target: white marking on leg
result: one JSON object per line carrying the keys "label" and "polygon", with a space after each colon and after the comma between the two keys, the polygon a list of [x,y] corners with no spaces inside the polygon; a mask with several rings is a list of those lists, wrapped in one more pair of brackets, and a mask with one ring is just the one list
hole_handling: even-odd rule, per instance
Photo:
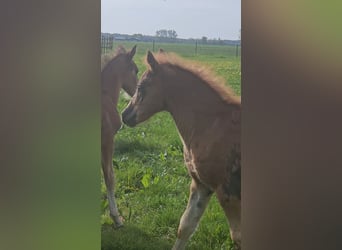
{"label": "white marking on leg", "polygon": [[173,250],[179,250],[184,249],[187,242],[195,230],[202,215],[206,208],[209,201],[211,197],[211,192],[207,188],[200,184],[198,184],[192,179],[190,195],[187,207],[181,218],[180,223],[178,230],[177,239],[174,246],[173,245]]}

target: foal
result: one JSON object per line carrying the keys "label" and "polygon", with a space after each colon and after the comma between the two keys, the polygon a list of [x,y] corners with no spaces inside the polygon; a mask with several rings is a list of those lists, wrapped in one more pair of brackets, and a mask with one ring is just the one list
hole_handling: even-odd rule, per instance
{"label": "foal", "polygon": [[138,68],[132,59],[136,51],[136,45],[127,53],[123,47],[119,47],[113,58],[106,55],[101,58],[102,67],[101,74],[101,145],[102,165],[102,169],[107,190],[107,194],[109,205],[110,215],[117,228],[123,225],[118,212],[114,194],[114,175],[112,157],[113,157],[114,147],[113,138],[121,126],[121,121],[120,116],[117,110],[117,105],[121,88],[123,88],[131,97],[136,89]]}
{"label": "foal", "polygon": [[187,241],[195,230],[202,215],[214,191],[229,221],[231,237],[239,250],[241,245],[240,221],[241,217],[241,168],[240,161],[241,157],[240,148],[241,124],[240,119],[241,103],[240,98],[235,96],[231,90],[226,87],[214,76],[207,70],[196,65],[184,62],[174,55],[166,53],[158,53],[155,58],[152,53],[148,51],[147,60],[150,69],[145,72],[139,82],[135,93],[122,115],[124,123],[132,127],[139,123],[144,121],[157,112],[166,111],[170,113],[176,123],[184,148],[184,157],[189,173],[192,178],[190,189],[190,195],[187,207],[181,218],[176,241],[173,249],[184,249]]}

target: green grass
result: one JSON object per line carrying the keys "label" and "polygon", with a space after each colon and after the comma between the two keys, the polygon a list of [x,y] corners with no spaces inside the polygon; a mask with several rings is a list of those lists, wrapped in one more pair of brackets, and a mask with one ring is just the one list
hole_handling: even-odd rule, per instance
{"label": "green grass", "polygon": [[[134,128],[124,126],[115,137],[115,151],[113,160],[116,176],[116,196],[120,213],[125,218],[125,227],[114,231],[108,212],[108,205],[105,192],[105,186],[102,179],[101,221],[102,227],[102,250],[121,249],[171,249],[175,240],[179,221],[187,203],[191,179],[188,174],[183,161],[182,145],[172,118],[167,112],[157,114],[147,121]],[[231,249],[232,243],[229,234],[229,228],[223,212],[215,196],[213,196],[194,235],[188,243],[187,249]],[[174,44],[163,44],[163,49],[176,52],[180,55],[189,59],[199,61],[207,65],[226,80],[236,93],[240,94],[241,73],[240,66],[240,59],[233,56],[226,56],[222,55],[226,46],[216,46],[213,53],[196,55],[188,52],[192,47],[188,45]],[[151,44],[137,43],[138,51],[135,60],[139,68],[139,77],[146,68],[142,62],[147,50]],[[119,101],[118,109],[122,111],[129,101],[122,96]],[[131,48],[134,43],[124,43],[126,48]]]}

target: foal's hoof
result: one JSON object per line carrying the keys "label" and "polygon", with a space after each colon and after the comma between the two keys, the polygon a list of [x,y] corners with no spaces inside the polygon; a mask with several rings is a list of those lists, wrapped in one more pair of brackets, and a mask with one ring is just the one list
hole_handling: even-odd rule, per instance
{"label": "foal's hoof", "polygon": [[123,221],[124,223],[124,218],[121,216],[120,215],[118,219],[117,217],[114,221],[114,225],[115,223],[114,228],[117,229],[118,229],[124,226]]}
{"label": "foal's hoof", "polygon": [[118,224],[115,224],[115,228],[114,226],[115,229],[119,229],[123,227],[125,225],[122,223]]}
{"label": "foal's hoof", "polygon": [[124,223],[124,218],[121,216],[110,216],[112,219],[113,223],[113,227],[114,229],[118,229],[124,226],[123,221]]}
{"label": "foal's hoof", "polygon": [[115,229],[116,230],[121,228],[125,225],[120,221],[119,223],[119,221],[115,221],[112,226],[114,230]]}

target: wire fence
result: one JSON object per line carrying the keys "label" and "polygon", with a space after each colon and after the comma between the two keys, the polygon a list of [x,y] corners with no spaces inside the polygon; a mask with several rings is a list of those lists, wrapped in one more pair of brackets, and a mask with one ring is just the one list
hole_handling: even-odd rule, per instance
{"label": "wire fence", "polygon": [[226,44],[218,45],[206,44],[200,41],[195,40],[188,42],[178,42],[168,43],[152,41],[148,42],[134,41],[118,40],[114,40],[112,36],[101,36],[101,53],[106,53],[116,49],[120,45],[122,45],[128,49],[136,45],[138,46],[138,53],[145,53],[149,50],[153,52],[156,52],[162,49],[168,52],[174,52],[181,55],[187,57],[198,56],[205,55],[216,56],[224,58],[240,58],[241,54],[241,47],[239,44],[231,45],[224,45]]}

